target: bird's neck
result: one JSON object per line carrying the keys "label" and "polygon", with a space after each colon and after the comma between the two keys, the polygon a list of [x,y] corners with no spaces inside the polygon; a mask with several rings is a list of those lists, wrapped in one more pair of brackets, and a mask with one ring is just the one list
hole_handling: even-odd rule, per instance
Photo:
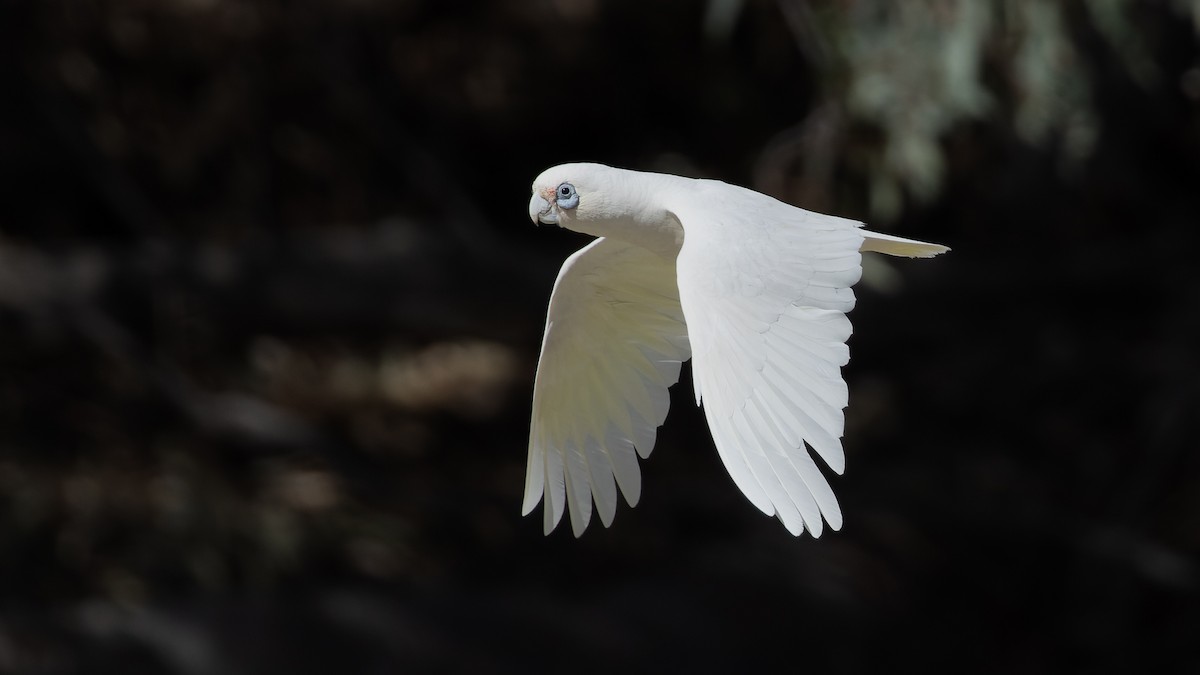
{"label": "bird's neck", "polygon": [[661,195],[672,188],[671,182],[690,180],[675,176],[615,169],[610,179],[612,183],[603,193],[623,196],[619,201],[606,204],[602,210],[603,217],[591,219],[580,219],[564,224],[569,229],[594,235],[618,239],[646,248],[668,259],[675,259],[683,243],[683,229],[678,219],[663,206]]}

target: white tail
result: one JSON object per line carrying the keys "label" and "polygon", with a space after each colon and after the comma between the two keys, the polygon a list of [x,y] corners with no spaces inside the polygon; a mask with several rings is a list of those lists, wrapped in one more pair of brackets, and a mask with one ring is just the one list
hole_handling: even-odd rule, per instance
{"label": "white tail", "polygon": [[865,238],[860,248],[861,252],[877,252],[895,256],[928,258],[950,251],[949,247],[938,244],[924,242],[863,230]]}

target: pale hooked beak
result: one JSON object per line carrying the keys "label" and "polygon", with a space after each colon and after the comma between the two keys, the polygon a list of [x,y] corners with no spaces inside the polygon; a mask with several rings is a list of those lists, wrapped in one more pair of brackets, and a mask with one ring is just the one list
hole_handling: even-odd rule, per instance
{"label": "pale hooked beak", "polygon": [[543,196],[535,192],[531,198],[529,206],[529,214],[534,224],[558,224],[558,217],[557,213],[553,212],[550,202]]}

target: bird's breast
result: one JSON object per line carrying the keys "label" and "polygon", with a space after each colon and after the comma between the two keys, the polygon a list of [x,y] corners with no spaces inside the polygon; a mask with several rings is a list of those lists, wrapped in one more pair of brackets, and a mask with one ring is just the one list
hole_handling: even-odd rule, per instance
{"label": "bird's breast", "polygon": [[569,222],[564,220],[560,224],[569,229],[597,236],[618,239],[647,249],[667,259],[675,259],[682,247],[684,232],[679,220],[669,212],[663,211],[655,214],[644,213],[600,220],[576,220]]}

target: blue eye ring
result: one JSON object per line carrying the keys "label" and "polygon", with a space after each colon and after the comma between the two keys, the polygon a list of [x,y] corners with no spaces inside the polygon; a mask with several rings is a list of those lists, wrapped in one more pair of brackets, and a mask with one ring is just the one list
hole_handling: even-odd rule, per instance
{"label": "blue eye ring", "polygon": [[579,202],[579,196],[574,186],[569,183],[565,182],[556,187],[557,204],[560,208],[569,209],[576,207]]}

